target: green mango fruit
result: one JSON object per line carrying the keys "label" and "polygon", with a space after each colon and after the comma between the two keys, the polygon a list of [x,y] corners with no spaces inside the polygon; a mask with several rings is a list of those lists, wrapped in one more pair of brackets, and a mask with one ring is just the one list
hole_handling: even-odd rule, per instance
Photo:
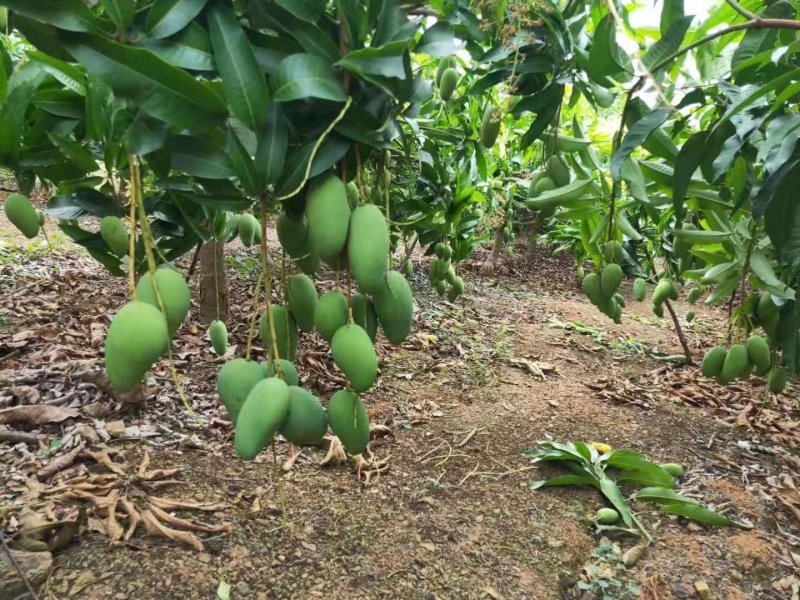
{"label": "green mango fruit", "polygon": [[615,263],[611,263],[604,266],[600,275],[600,289],[603,298],[611,298],[617,290],[621,284],[623,273],[621,267]]}
{"label": "green mango fruit", "polygon": [[373,343],[377,335],[377,317],[374,306],[370,298],[362,294],[354,294],[351,299],[351,306],[354,323],[364,329],[368,334]]}
{"label": "green mango fruit", "polygon": [[[183,275],[170,267],[163,267],[155,270],[155,280],[149,271],[142,277],[136,287],[134,297],[138,300],[152,305],[157,308],[162,308],[157,298],[160,296],[166,316],[170,338],[173,338],[189,313],[191,305],[191,291]],[[158,297],[155,289],[156,285],[158,289]]]}
{"label": "green mango fruit", "polygon": [[641,302],[645,300],[647,292],[647,285],[645,280],[641,278],[637,278],[634,282],[633,287],[634,293],[634,297],[637,301]]}
{"label": "green mango fruit", "polygon": [[365,407],[361,399],[353,392],[346,390],[340,390],[331,397],[328,407],[328,418],[330,426],[334,433],[338,437],[349,454],[356,455],[363,453],[367,446],[370,437],[369,418]]}
{"label": "green mango fruit", "polygon": [[600,277],[597,273],[594,272],[586,274],[582,281],[582,287],[584,292],[590,301],[595,305],[599,306],[603,300],[603,295],[601,291],[601,282]]}
{"label": "green mango fruit", "polygon": [[328,423],[324,407],[317,398],[307,391],[297,386],[289,386],[289,404],[287,417],[279,431],[290,443],[296,446],[313,446],[321,443],[327,431]]}
{"label": "green mango fruit", "polygon": [[21,194],[14,193],[8,196],[4,204],[4,211],[9,221],[14,225],[29,239],[35,238],[40,229],[39,218],[33,205],[27,197]]}
{"label": "green mango fruit", "polygon": [[413,319],[413,295],[410,287],[404,277],[398,271],[390,270],[386,275],[384,285],[373,294],[373,301],[377,316],[386,337],[393,345],[401,345],[410,332]]}
{"label": "green mango fruit", "polygon": [[113,216],[106,216],[101,220],[100,227],[100,233],[102,238],[108,246],[113,254],[119,257],[127,256],[130,250],[129,246],[130,238],[128,230],[125,224],[120,218]]}
{"label": "green mango fruit", "polygon": [[710,378],[714,378],[720,375],[724,363],[727,355],[727,350],[721,346],[716,346],[707,352],[703,360],[701,370],[704,376]]}
{"label": "green mango fruit", "polygon": [[771,365],[771,356],[768,342],[763,337],[756,335],[751,335],[746,342],[746,347],[749,360],[756,368],[763,372],[767,371]]}
{"label": "green mango fruit", "polygon": [[784,370],[780,367],[776,366],[771,369],[768,378],[768,387],[770,392],[774,394],[781,394],[784,390],[786,386],[786,376]]}
{"label": "green mango fruit", "polygon": [[335,262],[342,253],[347,242],[351,213],[345,185],[339,178],[333,175],[329,175],[315,181],[307,195],[305,211],[308,227],[311,250],[327,262]]}
{"label": "green mango fruit", "polygon": [[383,284],[387,268],[387,258],[389,253],[390,239],[389,231],[384,214],[375,204],[369,204],[357,208],[352,214],[348,239],[348,255],[351,273],[356,282],[362,290],[369,292],[379,289]]}
{"label": "green mango fruit", "polygon": [[264,363],[263,366],[264,372],[266,377],[277,377],[281,378],[290,386],[295,386],[299,385],[299,378],[297,370],[293,363],[285,359],[278,359],[277,364],[279,365],[280,371],[276,367],[276,361],[269,361]]}
{"label": "green mango fruit", "polygon": [[502,120],[502,114],[500,110],[496,109],[492,106],[491,102],[487,102],[484,111],[481,123],[479,135],[481,143],[487,148],[493,147],[496,141],[500,131]]}
{"label": "green mango fruit", "polygon": [[349,324],[340,328],[333,337],[331,344],[331,350],[334,361],[346,377],[353,391],[358,393],[365,392],[373,386],[377,378],[378,370],[377,356],[371,340],[367,332],[361,327],[355,324]]}
{"label": "green mango fruit", "polygon": [[265,378],[264,368],[258,362],[242,358],[238,358],[225,362],[218,375],[216,388],[221,401],[228,412],[232,423],[236,423],[239,412],[248,395],[257,383]]}
{"label": "green mango fruit", "polygon": [[166,352],[170,339],[166,320],[160,310],[149,304],[137,301],[132,301],[123,306],[113,318],[105,339],[105,363],[107,375],[113,387],[122,391],[129,391],[141,382],[144,375],[153,364]]}
{"label": "green mango fruit", "polygon": [[300,330],[306,332],[314,329],[316,307],[318,300],[318,295],[313,281],[306,274],[297,274],[289,277],[287,281],[286,292],[287,303],[290,311],[296,322]]}
{"label": "green mango fruit", "polygon": [[228,347],[228,333],[224,322],[215,319],[210,325],[208,331],[211,343],[215,353],[219,356],[224,355]]}
{"label": "green mango fruit", "polygon": [[331,291],[320,297],[317,303],[315,314],[315,327],[322,337],[330,343],[337,330],[347,324],[348,320],[348,303],[346,298],[342,293],[335,291]]}
{"label": "green mango fruit", "polygon": [[728,351],[719,375],[719,382],[726,385],[741,377],[746,371],[748,364],[748,356],[746,348],[743,344],[734,344]]}
{"label": "green mango fruit", "polygon": [[248,213],[240,215],[238,222],[238,231],[239,237],[245,247],[249,247],[253,246],[259,237],[260,229],[260,222],[252,215]]}
{"label": "green mango fruit", "polygon": [[241,408],[235,424],[234,446],[239,457],[245,460],[253,460],[271,441],[287,420],[290,402],[290,394],[289,387],[283,380],[276,378],[267,378],[260,381],[252,388]]}
{"label": "green mango fruit", "polygon": [[269,311],[265,310],[260,319],[260,338],[269,357],[275,359],[275,345],[277,346],[278,358],[283,358],[292,362],[296,356],[298,340],[298,332],[296,323],[288,309],[280,305],[272,305],[271,313],[277,343],[273,345],[272,332],[270,326]]}
{"label": "green mango fruit", "polygon": [[458,81],[458,72],[453,68],[447,68],[443,72],[439,82],[439,90],[441,99],[446,102],[451,98],[456,88]]}
{"label": "green mango fruit", "polygon": [[549,176],[555,184],[557,188],[565,187],[571,182],[571,174],[567,165],[561,157],[557,155],[553,155],[548,159],[547,166],[547,172]]}

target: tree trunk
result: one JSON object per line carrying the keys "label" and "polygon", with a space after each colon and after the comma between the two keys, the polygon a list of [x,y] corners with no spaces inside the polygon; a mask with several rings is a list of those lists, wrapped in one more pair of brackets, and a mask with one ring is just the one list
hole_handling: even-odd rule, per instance
{"label": "tree trunk", "polygon": [[501,252],[503,248],[505,239],[504,236],[504,231],[505,223],[502,223],[495,231],[493,247],[489,256],[482,266],[482,272],[488,275],[494,273]]}
{"label": "tree trunk", "polygon": [[535,216],[532,212],[530,216],[530,222],[528,226],[527,255],[529,262],[534,262],[537,250]]}
{"label": "tree trunk", "polygon": [[228,288],[224,260],[224,243],[213,243],[204,244],[200,251],[199,258],[199,319],[203,324],[207,324],[216,319],[227,322],[228,318]]}

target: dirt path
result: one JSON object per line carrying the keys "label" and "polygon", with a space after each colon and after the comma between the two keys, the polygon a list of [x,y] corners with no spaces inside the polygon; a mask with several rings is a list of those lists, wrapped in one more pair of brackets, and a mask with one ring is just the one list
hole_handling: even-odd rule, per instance
{"label": "dirt path", "polygon": [[[700,409],[663,394],[634,405],[610,402],[594,389],[651,372],[654,391],[677,388],[677,375],[641,351],[679,352],[674,333],[645,306],[629,302],[622,325],[613,325],[577,294],[570,267],[543,254],[535,271],[506,260],[504,274],[489,280],[470,274],[467,298],[453,307],[431,296],[420,264],[414,278],[419,309],[416,335],[401,349],[384,352],[380,384],[365,397],[374,422],[390,426],[392,435],[372,443],[379,459],[390,455],[391,471],[367,487],[359,483],[349,466],[319,468],[324,449],[305,450],[292,471],[283,475],[268,452],[249,464],[233,457],[229,427],[216,420],[208,430],[191,430],[191,422],[178,418],[174,391],[166,380],[148,406],[123,409],[104,417],[143,427],[163,425],[167,433],[150,439],[153,467],[181,467],[185,484],[164,495],[227,505],[205,520],[232,524],[230,535],[205,535],[203,552],[139,535],[127,545],[109,548],[104,535],[87,529],[74,544],[57,554],[42,597],[98,599],[212,599],[221,580],[232,586],[230,598],[594,598],[579,581],[614,598],[694,598],[696,583],[706,581],[716,599],[791,598],[797,577],[799,522],[776,501],[770,480],[791,472],[790,449],[775,450],[774,440],[751,429],[731,429],[712,404]],[[558,469],[533,467],[521,454],[543,439],[598,441],[644,453],[652,460],[682,462],[688,469],[680,489],[756,526],[752,531],[707,529],[636,506],[656,541],[644,558],[628,572],[618,566],[620,554],[637,543],[634,538],[600,539],[584,518],[602,505],[601,496],[587,488],[530,491],[530,482],[558,474]],[[0,294],[14,301],[0,316],[0,349],[10,344],[21,329],[36,331],[15,357],[0,364],[0,376],[25,369],[57,371],[51,361],[97,361],[107,316],[125,295],[124,282],[106,277],[94,264],[69,254],[45,254],[0,265]],[[190,396],[201,414],[225,418],[213,394],[217,363],[191,322],[179,337],[176,354]],[[233,336],[241,344],[246,332],[247,292],[253,280],[245,259],[231,264],[234,297]],[[0,494],[0,505],[14,506],[26,461],[10,445],[0,445],[0,462],[10,465],[11,478]],[[323,390],[332,387],[317,375],[329,368],[319,343],[310,343],[299,361],[307,385]],[[722,331],[719,315],[701,308],[688,336],[697,349]],[[116,462],[138,464],[148,443],[124,439],[113,444],[121,453]],[[109,405],[109,400],[90,388],[78,403],[87,404]],[[55,389],[45,381],[30,386],[49,398]],[[554,369],[538,377],[524,362]],[[278,460],[284,460],[286,446],[278,443]],[[758,383],[743,392],[757,398]],[[155,371],[160,384],[167,371]]]}

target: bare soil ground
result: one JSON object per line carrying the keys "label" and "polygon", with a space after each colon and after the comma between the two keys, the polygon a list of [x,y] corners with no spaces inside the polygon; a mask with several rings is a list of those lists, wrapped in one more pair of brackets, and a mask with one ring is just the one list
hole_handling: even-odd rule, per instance
{"label": "bare soil ground", "polygon": [[[647,598],[789,599],[800,595],[800,497],[790,486],[800,471],[797,449],[800,427],[797,387],[781,399],[765,398],[761,379],[728,390],[698,379],[695,367],[674,368],[652,357],[681,353],[671,322],[654,317],[647,306],[629,300],[621,326],[608,321],[580,294],[571,260],[542,250],[531,265],[521,256],[505,257],[495,278],[480,277],[480,255],[467,275],[468,293],[453,306],[431,292],[420,256],[412,279],[418,306],[414,336],[400,349],[382,345],[380,383],[365,397],[373,423],[387,425],[392,433],[371,444],[377,458],[389,458],[390,470],[364,486],[349,465],[319,467],[326,448],[306,449],[288,474],[279,469],[288,447],[282,442],[250,464],[233,455],[230,424],[213,391],[221,362],[211,352],[202,326],[190,317],[175,342],[176,366],[194,409],[211,423],[202,429],[182,410],[165,362],[154,369],[156,392],[143,404],[126,405],[83,377],[86,370],[102,365],[102,341],[112,314],[126,300],[126,281],[112,277],[52,229],[52,248],[37,242],[33,248],[0,218],[0,408],[36,403],[77,411],[58,424],[8,424],[12,430],[40,434],[40,445],[0,441],[0,526],[13,536],[23,529],[24,514],[32,512],[78,525],[54,556],[40,591],[41,598],[124,599],[211,599],[222,581],[231,586],[230,598],[582,598]],[[630,570],[619,565],[620,556],[641,540],[597,536],[586,518],[604,503],[593,489],[572,487],[531,491],[530,482],[560,474],[558,468],[533,466],[521,454],[544,439],[596,441],[687,466],[679,490],[734,518],[752,523],[754,529],[710,529],[659,512],[646,505],[633,505],[656,541]],[[139,531],[126,543],[108,544],[106,519],[93,501],[55,497],[51,491],[72,477],[108,472],[83,454],[52,477],[36,477],[37,470],[65,455],[73,439],[96,439],[129,474],[148,451],[153,469],[180,469],[161,496],[220,505],[197,517],[211,524],[230,523],[230,533],[200,534],[202,551]],[[231,337],[240,356],[246,343],[256,263],[253,252],[239,247],[228,262],[232,298]],[[326,401],[339,378],[319,339],[306,335],[298,362],[303,383]],[[686,332],[697,356],[724,334],[724,314],[701,307]],[[137,480],[126,475],[126,489],[132,496]],[[712,596],[700,595],[706,583]],[[679,316],[689,308],[678,302]]]}

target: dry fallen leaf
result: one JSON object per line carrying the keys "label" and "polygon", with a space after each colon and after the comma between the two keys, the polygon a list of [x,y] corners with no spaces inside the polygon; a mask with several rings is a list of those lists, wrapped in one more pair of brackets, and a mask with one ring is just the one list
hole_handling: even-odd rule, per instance
{"label": "dry fallen leaf", "polygon": [[78,410],[48,405],[23,405],[0,410],[0,424],[5,424],[15,422],[23,422],[32,425],[39,425],[47,423],[56,423],[72,418],[77,418],[79,414]]}

